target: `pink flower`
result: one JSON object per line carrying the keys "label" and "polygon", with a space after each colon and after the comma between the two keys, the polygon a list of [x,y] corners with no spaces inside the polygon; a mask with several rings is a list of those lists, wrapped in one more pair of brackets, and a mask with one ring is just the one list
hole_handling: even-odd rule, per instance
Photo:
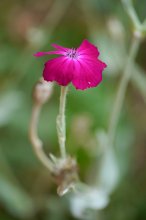
{"label": "pink flower", "polygon": [[56,49],[55,51],[43,52],[39,52],[34,55],[34,56],[39,57],[41,56],[53,54],[60,55],[59,57],[51,59],[46,62],[44,67],[43,74],[44,80],[49,81],[55,81],[60,85],[65,86],[72,82],[76,89],[80,89],[83,90],[92,87],[96,87],[102,80],[102,72],[106,66],[106,64],[100,60],[98,59],[99,53],[98,49],[92,44],[86,40],[85,39],[77,49],[70,48],[66,48],[55,44],[51,45]]}

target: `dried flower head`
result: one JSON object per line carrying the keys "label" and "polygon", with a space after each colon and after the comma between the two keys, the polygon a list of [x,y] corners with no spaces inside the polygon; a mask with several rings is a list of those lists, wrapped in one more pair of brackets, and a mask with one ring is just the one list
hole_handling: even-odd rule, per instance
{"label": "dried flower head", "polygon": [[65,158],[57,158],[53,155],[50,155],[50,156],[52,160],[54,165],[53,167],[52,176],[54,180],[58,186],[57,191],[60,196],[64,195],[65,194],[72,189],[74,189],[75,184],[78,180],[78,167],[77,163],[75,159],[69,156],[68,156]]}

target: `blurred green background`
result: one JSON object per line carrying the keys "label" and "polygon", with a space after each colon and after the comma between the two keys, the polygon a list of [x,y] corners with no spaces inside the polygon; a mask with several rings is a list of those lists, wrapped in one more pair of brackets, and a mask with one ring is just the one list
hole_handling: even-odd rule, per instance
{"label": "blurred green background", "polygon": [[[32,88],[42,74],[43,64],[47,58],[36,59],[32,55],[39,50],[51,50],[51,43],[57,43],[67,47],[78,47],[82,40],[86,38],[98,46],[101,52],[101,57],[109,66],[104,73],[103,82],[99,87],[83,91],[76,91],[71,85],[69,91],[66,110],[67,128],[67,151],[72,155],[76,156],[80,168],[79,172],[81,180],[90,185],[95,184],[100,168],[98,164],[102,150],[99,146],[97,139],[101,130],[107,131],[110,116],[114,100],[126,61],[133,28],[129,19],[120,1],[113,0],[14,0],[1,0],[0,5],[0,220],[53,220],[76,219],[71,211],[72,207],[68,203],[68,195],[61,198],[56,194],[56,187],[52,181],[48,172],[37,159],[28,138],[28,129],[32,106]],[[116,143],[113,149],[115,164],[118,168],[118,179],[110,196],[110,200],[105,209],[95,212],[93,219],[106,220],[146,220],[146,214],[146,102],[146,41],[143,41],[138,53],[131,80],[129,84],[117,131]],[[60,87],[56,85],[51,99],[43,108],[40,120],[39,129],[40,136],[44,141],[44,147],[47,154],[52,153],[59,155],[58,143],[55,122],[58,111]],[[146,0],[137,1],[133,2],[141,21],[146,17]],[[107,169],[107,183],[110,175]]]}

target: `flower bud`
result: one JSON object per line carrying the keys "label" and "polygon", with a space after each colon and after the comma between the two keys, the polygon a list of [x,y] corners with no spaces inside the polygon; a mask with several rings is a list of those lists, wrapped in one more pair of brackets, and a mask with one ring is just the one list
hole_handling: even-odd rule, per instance
{"label": "flower bud", "polygon": [[33,96],[34,100],[38,103],[43,104],[51,97],[53,90],[53,83],[45,81],[42,77],[36,84],[33,91]]}

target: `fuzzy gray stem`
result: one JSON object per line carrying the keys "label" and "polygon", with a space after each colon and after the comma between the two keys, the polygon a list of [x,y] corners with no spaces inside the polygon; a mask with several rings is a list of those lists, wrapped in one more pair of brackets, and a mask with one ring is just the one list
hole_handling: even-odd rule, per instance
{"label": "fuzzy gray stem", "polygon": [[61,154],[62,158],[65,158],[66,156],[65,142],[66,140],[66,129],[65,116],[65,112],[66,98],[68,87],[63,86],[61,87],[60,104],[59,109],[59,113],[56,120],[57,129],[59,144]]}

